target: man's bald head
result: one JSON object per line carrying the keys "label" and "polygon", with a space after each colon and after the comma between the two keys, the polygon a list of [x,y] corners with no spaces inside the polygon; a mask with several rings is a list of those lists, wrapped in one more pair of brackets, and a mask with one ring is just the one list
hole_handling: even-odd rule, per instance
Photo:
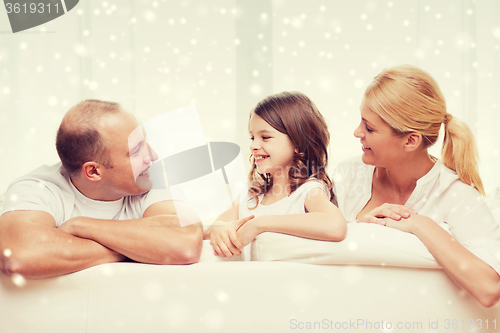
{"label": "man's bald head", "polygon": [[76,105],[68,111],[62,121],[57,133],[56,142],[56,148],[63,165],[70,175],[75,175],[82,167],[84,163],[91,161],[97,162],[107,167],[112,167],[110,156],[104,137],[99,131],[99,122],[102,117],[116,114],[123,111],[119,103],[96,100],[85,100]]}

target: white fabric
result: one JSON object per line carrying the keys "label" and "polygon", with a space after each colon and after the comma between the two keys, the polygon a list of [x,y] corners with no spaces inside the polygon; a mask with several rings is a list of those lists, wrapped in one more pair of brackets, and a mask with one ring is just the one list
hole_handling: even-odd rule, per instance
{"label": "white fabric", "polygon": [[89,199],[79,192],[71,182],[67,173],[60,163],[50,166],[42,166],[26,175],[19,178],[10,185],[7,191],[3,213],[18,210],[34,210],[47,212],[53,216],[58,227],[71,218],[78,216],[84,216],[97,219],[108,219],[121,220],[141,218],[146,209],[154,203],[166,200],[171,200],[168,190],[152,190],[142,195],[130,196],[114,201],[101,201]]}
{"label": "white fabric", "polygon": [[[253,209],[249,209],[255,205],[255,201],[249,193],[246,197],[239,205],[239,218],[246,217],[252,215],[256,216],[267,215],[282,215],[301,214],[306,213],[304,204],[305,204],[306,195],[314,188],[322,188],[328,196],[330,196],[323,183],[316,180],[309,180],[303,184],[288,196],[278,201],[268,205],[261,204],[264,195],[259,195],[259,203],[257,207]],[[253,248],[257,239],[258,239],[264,234],[270,234],[268,233],[264,233],[257,236],[250,246],[246,246],[243,251],[241,256],[243,260],[261,260],[253,257]]]}
{"label": "white fabric", "polygon": [[[473,253],[492,267],[500,274],[500,227],[493,217],[491,212],[477,190],[461,181],[454,171],[447,168],[438,160],[430,171],[418,180],[415,188],[405,205],[414,209],[420,214],[429,217],[451,233],[453,237]],[[341,211],[349,222],[355,221],[357,215],[371,198],[372,180],[375,166],[365,165],[359,157],[340,164],[333,173],[334,191]]]}
{"label": "white fabric", "polygon": [[329,197],[329,194],[324,185],[320,181],[314,180],[310,180],[303,184],[288,196],[274,203],[267,205],[260,204],[263,198],[263,194],[259,196],[259,205],[254,209],[249,209],[255,205],[255,201],[252,198],[252,196],[248,194],[244,201],[241,202],[239,206],[239,218],[246,217],[252,215],[258,216],[263,215],[286,215],[306,213],[304,205],[305,203],[306,196],[313,188],[322,188]]}
{"label": "white fabric", "polygon": [[340,242],[320,241],[276,233],[263,233],[257,237],[251,249],[251,260],[272,261],[286,261],[326,265],[355,265],[387,266],[396,267],[429,268],[441,268],[424,245],[415,235],[373,224],[361,223],[349,223],[346,239]]}
{"label": "white fabric", "polygon": [[[229,333],[282,332],[341,332],[346,333],[381,332],[403,333],[441,332],[460,333],[469,332],[486,333],[499,331],[493,328],[493,320],[500,318],[500,306],[485,308],[455,285],[442,270],[346,265],[313,265],[291,262],[202,262],[191,265],[155,265],[132,263],[115,263],[100,265],[75,273],[53,278],[23,281],[0,274],[0,296],[1,332],[32,333],[70,333],[205,332]],[[334,322],[326,329],[302,329],[291,325],[296,322],[324,322]],[[462,318],[467,326],[470,317],[477,321],[476,330],[462,329]],[[349,329],[349,323],[359,320],[370,321],[373,327],[362,325]],[[459,322],[459,328],[446,330],[454,319]],[[335,329],[335,322],[346,323],[345,329]],[[429,329],[430,322],[439,324],[438,329]],[[375,321],[379,328],[383,320],[385,329],[375,329]],[[387,329],[387,322],[392,322],[392,329]],[[405,323],[413,328],[404,329]],[[490,326],[486,329],[486,318]],[[402,323],[399,330],[396,323]],[[483,329],[478,329],[481,322]]]}

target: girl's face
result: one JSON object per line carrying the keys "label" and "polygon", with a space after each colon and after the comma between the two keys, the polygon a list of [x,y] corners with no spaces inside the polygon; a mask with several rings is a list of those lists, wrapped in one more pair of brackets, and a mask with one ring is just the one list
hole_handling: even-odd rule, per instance
{"label": "girl's face", "polygon": [[390,167],[396,165],[405,156],[404,151],[404,144],[406,136],[401,137],[394,134],[392,128],[378,115],[372,111],[363,103],[361,106],[361,122],[354,132],[354,136],[360,139],[363,151],[362,160],[366,164],[382,167]]}
{"label": "girl's face", "polygon": [[278,131],[257,115],[253,115],[250,120],[250,125],[249,127],[251,140],[250,149],[254,159],[258,172],[262,174],[269,173],[273,174],[273,177],[288,176],[288,167],[292,165],[294,153],[299,151],[293,144],[289,136]]}

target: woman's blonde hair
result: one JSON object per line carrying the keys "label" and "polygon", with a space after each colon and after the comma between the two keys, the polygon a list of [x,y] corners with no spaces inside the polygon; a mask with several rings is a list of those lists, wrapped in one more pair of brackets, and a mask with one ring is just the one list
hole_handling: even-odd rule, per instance
{"label": "woman's blonde hair", "polygon": [[429,148],[437,141],[441,124],[444,124],[444,130],[445,134],[441,154],[442,161],[445,166],[455,171],[462,181],[474,187],[484,196],[484,189],[477,167],[478,155],[474,136],[465,122],[447,113],[445,100],[435,80],[426,72],[414,66],[408,65],[401,65],[383,70],[368,87],[364,96],[364,102],[367,107],[378,115],[388,124],[392,127],[396,135],[403,135],[413,131],[422,134],[424,148]]}

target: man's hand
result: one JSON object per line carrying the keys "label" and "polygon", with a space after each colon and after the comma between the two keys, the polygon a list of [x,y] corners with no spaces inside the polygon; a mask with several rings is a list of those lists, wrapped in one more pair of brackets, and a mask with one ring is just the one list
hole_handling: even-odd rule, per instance
{"label": "man's hand", "polygon": [[87,218],[82,216],[77,216],[79,217],[74,217],[68,220],[58,227],[59,230],[65,231],[65,232],[74,236],[79,237],[78,232],[79,228],[81,225]]}

